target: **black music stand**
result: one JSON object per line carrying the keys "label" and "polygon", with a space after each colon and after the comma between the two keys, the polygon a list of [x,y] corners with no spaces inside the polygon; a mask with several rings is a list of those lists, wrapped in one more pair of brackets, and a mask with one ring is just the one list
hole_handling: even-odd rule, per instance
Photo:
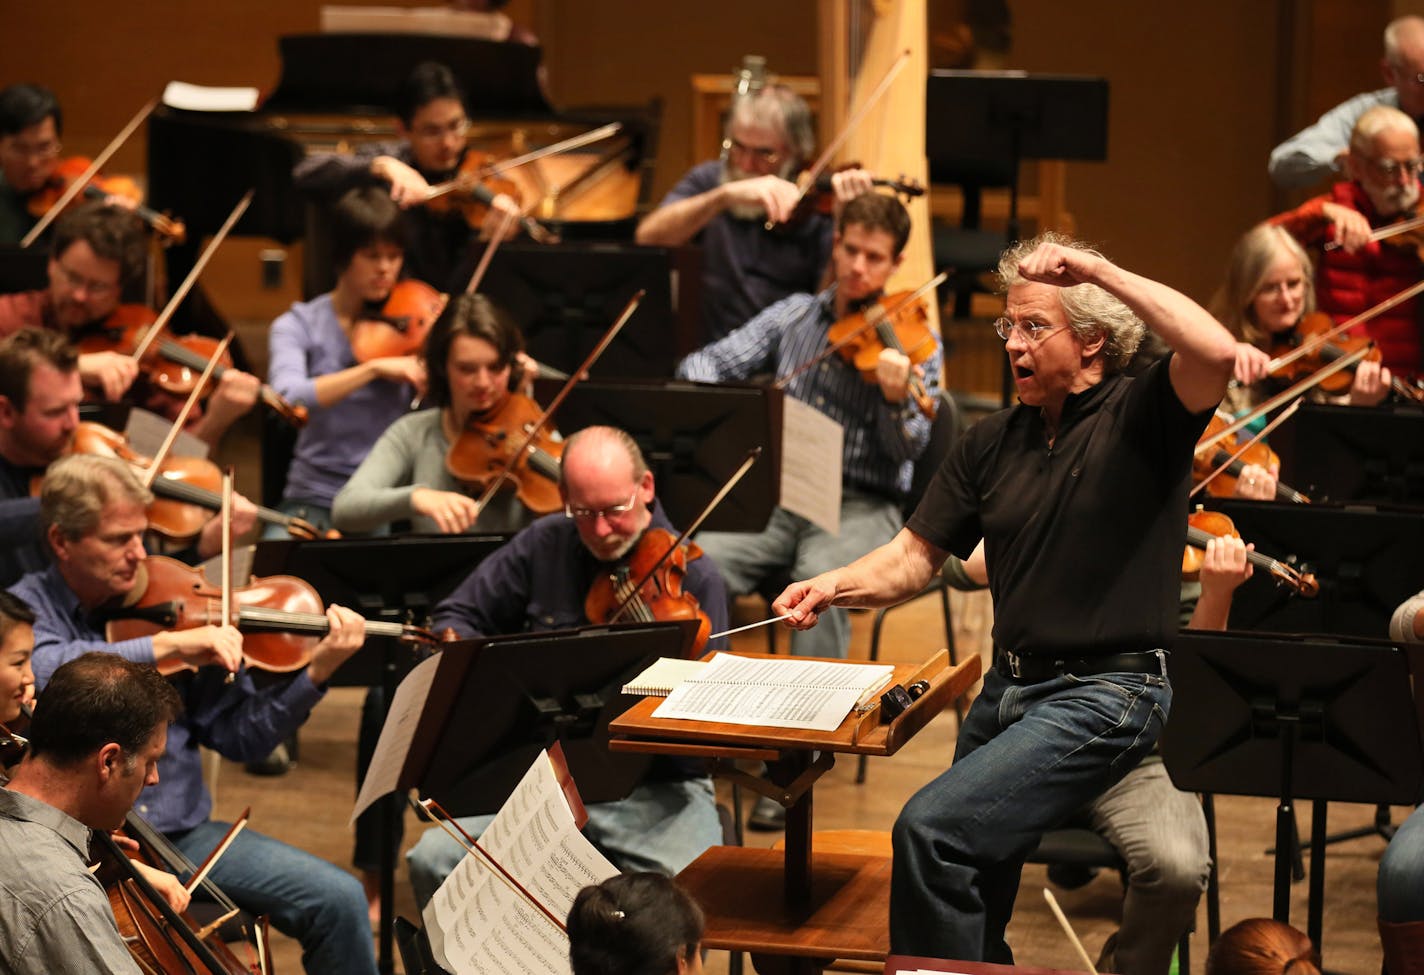
{"label": "black music stand", "polygon": [[[520,324],[530,354],[538,361],[567,372],[579,366],[638,290],[647,291],[638,308],[590,371],[592,377],[670,377],[677,360],[696,347],[697,307],[688,304],[683,312],[675,312],[671,284],[672,252],[667,249],[615,243],[567,242],[555,247],[528,243],[501,244],[479,289]],[[463,290],[485,249],[476,243],[456,272],[453,286]]]}
{"label": "black music stand", "polygon": [[[410,536],[302,541],[287,539],[259,541],[253,559],[253,575],[292,574],[310,583],[328,604],[335,602],[356,610],[368,619],[404,622],[409,615],[423,623],[434,607],[484,559],[507,540],[505,535]],[[388,711],[396,685],[416,663],[414,656],[393,638],[370,638],[365,647],[342,666],[332,678],[332,685],[380,687],[383,707]],[[393,971],[393,928],[394,878],[398,843],[395,828],[405,810],[398,797],[387,797],[377,804],[380,851],[381,918],[379,928],[379,965],[381,972]],[[365,649],[376,645],[380,653]]]}
{"label": "black music stand", "polygon": [[[763,445],[763,454],[739,484],[708,517],[704,529],[727,531],[762,531],[779,499],[783,391],[763,386],[680,382],[627,381],[587,381],[574,387],[559,411],[558,426],[565,436],[591,425],[611,425],[627,431],[637,442],[654,474],[658,498],[672,523],[682,528],[690,524],[754,446]],[[537,386],[541,401],[547,402],[557,385],[544,379]]]}
{"label": "black music stand", "polygon": [[420,720],[402,781],[437,801],[455,817],[495,813],[520,780],[538,752],[559,742],[586,802],[605,802],[624,798],[643,777],[652,758],[608,751],[608,724],[640,699],[620,693],[623,686],[659,657],[685,657],[690,653],[697,627],[686,621],[595,626],[484,638],[445,645],[440,668]]}
{"label": "black music stand", "polygon": [[1295,416],[1271,436],[1272,447],[1280,454],[1283,478],[1316,501],[1424,505],[1424,410],[1414,405],[1368,408],[1306,403]]}
{"label": "black music stand", "polygon": [[47,243],[39,243],[26,249],[14,244],[0,245],[0,294],[7,294],[39,290],[48,287],[47,267],[51,250]]}
{"label": "black music stand", "polygon": [[1182,790],[1278,798],[1273,917],[1289,923],[1289,853],[1294,835],[1293,800],[1315,799],[1311,841],[1311,872],[1308,934],[1319,949],[1323,904],[1326,801],[1411,805],[1419,800],[1424,776],[1424,752],[1405,654],[1387,642],[1269,634],[1186,632],[1180,634],[1168,662],[1174,697],[1172,714],[1162,740],[1162,756],[1174,784]]}
{"label": "black music stand", "polygon": [[1424,543],[1424,520],[1418,512],[1366,506],[1293,505],[1235,499],[1213,499],[1207,506],[1230,516],[1242,536],[1260,549],[1315,575],[1321,590],[1315,599],[1292,598],[1289,590],[1264,586],[1243,586],[1235,595],[1230,617],[1232,629],[1303,633],[1326,633],[1374,638],[1388,632],[1388,622],[1395,606],[1424,587],[1424,562],[1417,557]]}

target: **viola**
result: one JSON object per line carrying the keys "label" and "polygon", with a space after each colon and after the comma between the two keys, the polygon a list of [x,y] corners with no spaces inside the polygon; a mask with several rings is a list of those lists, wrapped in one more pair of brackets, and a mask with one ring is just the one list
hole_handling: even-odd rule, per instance
{"label": "viola", "polygon": [[[836,200],[831,173],[823,173],[813,179],[804,176],[797,179],[798,185],[804,182],[803,194],[789,218],[773,227],[773,233],[796,230],[813,214],[828,216],[833,215]],[[872,186],[883,188],[890,188],[899,198],[908,199],[924,195],[925,187],[919,181],[902,176],[897,179],[872,177]],[[837,171],[859,167],[859,163],[850,163],[837,167]]]}
{"label": "viola", "polygon": [[[1263,440],[1258,440],[1230,462],[1223,471],[1209,481],[1204,490],[1213,497],[1229,497],[1235,495],[1239,476],[1246,465],[1251,464],[1270,469],[1279,470],[1280,458]],[[1193,483],[1201,481],[1236,454],[1240,445],[1237,436],[1233,434],[1222,438],[1212,449],[1193,455]],[[1278,479],[1275,492],[1276,500],[1297,503],[1310,503],[1310,498]],[[1219,413],[1212,416],[1199,441],[1204,441],[1221,433],[1227,427],[1227,422]]]}
{"label": "viola", "polygon": [[[881,352],[888,347],[907,356],[913,365],[924,363],[937,349],[936,338],[929,325],[929,314],[924,302],[912,298],[914,292],[899,292],[885,296],[865,310],[848,315],[831,326],[827,334],[828,341],[848,363],[858,371],[865,383],[878,384],[876,370]],[[934,418],[935,402],[921,380],[911,373],[910,393],[920,411],[927,417]]]}
{"label": "viola", "polygon": [[[1381,354],[1366,336],[1337,335],[1314,344],[1313,340],[1336,331],[1336,324],[1328,313],[1315,312],[1303,317],[1294,329],[1278,338],[1269,350],[1272,360],[1281,359],[1288,360],[1271,372],[1272,377],[1285,382],[1291,382],[1313,373],[1346,356],[1361,350],[1368,350],[1363,358],[1369,361],[1380,362]],[[1319,382],[1319,388],[1330,394],[1338,395],[1348,392],[1353,382],[1354,365],[1327,376]],[[1424,391],[1398,377],[1392,377],[1391,388],[1401,399],[1424,404]],[[1296,356],[1290,354],[1303,346],[1313,346],[1308,353]]]}
{"label": "viola", "polygon": [[522,204],[520,188],[510,179],[498,174],[499,160],[494,154],[475,150],[467,150],[451,179],[435,186],[425,204],[427,209],[436,214],[459,213],[473,230],[481,228],[495,195],[503,194]]}
{"label": "viola", "polygon": [[[122,198],[132,204],[134,213],[157,234],[164,244],[183,244],[186,239],[186,229],[182,221],[171,218],[142,204],[143,193],[132,178],[121,176],[100,176],[96,175],[74,196],[72,202],[77,202],[82,197],[87,200],[103,199],[110,196]],[[46,215],[59,201],[74,182],[82,177],[92,166],[92,160],[76,156],[60,160],[56,165],[47,183],[28,198],[27,207],[30,214],[37,219]]]}
{"label": "viola", "polygon": [[[1182,574],[1184,579],[1193,580],[1198,578],[1206,545],[1212,538],[1227,536],[1240,539],[1240,535],[1231,519],[1223,513],[1197,508],[1187,519],[1186,545],[1183,556]],[[1312,598],[1319,593],[1319,584],[1312,574],[1299,571],[1285,563],[1256,551],[1248,551],[1247,558],[1252,565],[1265,571],[1303,597]]]}
{"label": "viola", "polygon": [[640,622],[682,620],[697,620],[698,628],[692,656],[700,655],[710,635],[710,620],[695,596],[683,589],[688,563],[702,556],[702,550],[694,543],[677,544],[679,540],[666,529],[651,526],[615,568],[596,577],[584,603],[584,614],[591,623],[614,622],[625,619]]}
{"label": "viola", "polygon": [[[222,474],[214,463],[204,458],[169,455],[163,462],[151,486],[155,499],[147,510],[149,528],[168,539],[181,542],[194,539],[222,504],[218,490]],[[110,457],[126,461],[138,469],[147,469],[152,461],[134,450],[123,435],[97,423],[86,421],[78,425],[68,452]],[[340,537],[334,530],[323,532],[304,519],[259,505],[256,515],[261,522],[282,526],[294,537],[305,540]]]}
{"label": "viola", "polygon": [[[158,388],[174,396],[185,397],[192,391],[199,375],[217,347],[219,340],[199,335],[170,336],[163,335],[151,342],[148,351],[140,361],[140,365],[149,381]],[[80,354],[111,352],[133,355],[158,316],[144,305],[122,304],[102,322],[90,327],[77,343]],[[259,394],[265,404],[292,426],[300,428],[307,422],[308,412],[304,406],[290,403],[264,382]],[[230,357],[224,355],[214,374],[218,378],[233,365]]]}
{"label": "viola", "polygon": [[[243,656],[247,665],[276,673],[290,673],[309,665],[314,644],[330,630],[322,600],[309,583],[292,576],[278,575],[252,579],[247,585],[232,589],[235,618],[228,622],[243,632]],[[166,631],[222,624],[221,591],[207,582],[202,570],[164,556],[153,556],[143,560],[143,578],[123,606],[103,609],[97,615],[106,621],[106,640],[116,642]],[[440,641],[432,633],[409,624],[366,620],[366,636],[385,636],[420,645],[432,645]],[[167,676],[192,667],[180,660],[168,657],[157,666]]]}
{"label": "viola", "polygon": [[380,358],[420,354],[429,333],[445,306],[448,297],[422,281],[407,279],[398,282],[379,309],[362,315],[352,327],[350,342],[356,361],[364,363]]}
{"label": "viola", "polygon": [[[563,443],[548,428],[534,428],[543,411],[533,399],[518,392],[510,392],[503,403],[487,414],[469,419],[463,431],[447,452],[446,467],[456,479],[480,491],[506,471],[521,503],[535,514],[547,514],[562,509],[563,502],[558,485]],[[527,438],[528,443],[520,456],[514,454]]]}

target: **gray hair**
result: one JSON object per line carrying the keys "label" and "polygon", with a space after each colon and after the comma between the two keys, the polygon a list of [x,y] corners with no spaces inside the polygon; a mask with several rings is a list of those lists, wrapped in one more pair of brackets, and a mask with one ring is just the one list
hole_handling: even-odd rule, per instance
{"label": "gray hair", "polygon": [[1411,15],[1397,18],[1387,25],[1383,35],[1384,57],[1391,65],[1400,66],[1402,47],[1406,32],[1414,34],[1424,40],[1424,18]]}
{"label": "gray hair", "polygon": [[153,495],[139,480],[127,463],[116,458],[91,455],[75,454],[60,459],[49,467],[42,484],[40,504],[40,523],[46,531],[54,525],[65,538],[75,540],[93,532],[98,526],[103,509],[113,500],[128,501],[145,508],[153,501]]}
{"label": "gray hair", "polygon": [[[632,477],[634,481],[640,480],[649,469],[643,453],[633,437],[623,429],[611,426],[590,426],[577,431],[564,441],[563,457],[566,461],[576,450],[611,445],[620,449],[628,458],[632,466]],[[565,485],[565,464],[560,464],[560,487]]]}
{"label": "gray hair", "polygon": [[[1059,300],[1069,320],[1069,325],[1080,341],[1086,344],[1101,336],[1104,340],[1102,355],[1109,372],[1118,372],[1127,367],[1146,333],[1146,327],[1139,317],[1121,301],[1099,286],[1091,284],[1080,284],[1058,289]],[[1009,288],[1029,282],[1019,273],[1019,265],[1042,244],[1053,244],[1102,257],[1101,253],[1081,242],[1054,231],[1046,231],[1031,240],[1015,242],[1001,256],[998,269],[1001,290],[1006,293]]]}
{"label": "gray hair", "polygon": [[804,100],[785,84],[768,84],[756,96],[742,98],[734,102],[728,125],[742,124],[768,128],[780,134],[785,143],[798,160],[804,162],[812,158],[815,147],[814,123],[809,108]]}
{"label": "gray hair", "polygon": [[1302,314],[1310,314],[1316,307],[1312,261],[1299,242],[1283,228],[1263,222],[1249,231],[1234,246],[1224,284],[1213,300],[1211,309],[1216,318],[1239,340],[1260,346],[1269,339],[1255,319],[1253,303],[1272,266],[1283,253],[1295,258],[1300,265],[1304,290]]}
{"label": "gray hair", "polygon": [[1353,153],[1368,154],[1376,138],[1387,132],[1403,132],[1413,135],[1417,140],[1419,133],[1418,126],[1409,115],[1397,108],[1386,105],[1377,105],[1368,109],[1356,120],[1351,133],[1349,149]]}

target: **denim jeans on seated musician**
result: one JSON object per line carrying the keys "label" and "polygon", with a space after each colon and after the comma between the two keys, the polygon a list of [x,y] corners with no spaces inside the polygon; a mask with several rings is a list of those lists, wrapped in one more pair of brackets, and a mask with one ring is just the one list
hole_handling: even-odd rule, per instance
{"label": "denim jeans on seated musician", "polygon": [[1389,843],[1381,860],[1377,881],[1378,918],[1388,923],[1403,923],[1424,921],[1424,856],[1424,805],[1421,805],[1402,823]]}
{"label": "denim jeans on seated musician", "polygon": [[[275,929],[301,942],[305,972],[342,975],[377,971],[366,900],[360,882],[346,871],[322,859],[247,828],[237,835],[229,849],[214,865],[209,875],[215,884],[238,905],[254,916],[268,914]],[[174,839],[174,845],[195,863],[202,863],[228,830],[228,823],[209,821]]]}
{"label": "denim jeans on seated musician", "polygon": [[[275,506],[276,510],[288,515],[303,519],[314,527],[319,534],[332,529],[331,507],[305,501],[284,499]],[[264,540],[278,540],[292,537],[287,529],[279,524],[265,523],[260,537]]]}
{"label": "denim jeans on seated musician", "polygon": [[893,831],[894,860],[891,897],[891,946],[893,953],[1013,963],[1003,935],[1013,909],[1023,863],[1044,832],[1060,824],[1131,771],[1154,746],[1170,708],[1171,690],[1165,678],[1155,674],[1113,673],[1086,677],[1064,676],[1022,685],[991,670],[960,731],[953,765],[912,797],[900,814]]}
{"label": "denim jeans on seated musician", "polygon": [[[658,871],[674,877],[711,846],[721,844],[722,830],[715,803],[715,794],[710,777],[683,780],[643,783],[624,800],[587,804],[588,820],[583,833],[617,867],[624,871]],[[440,828],[432,826],[406,855],[416,902],[422,909],[467,851]],[[478,838],[493,819],[493,814],[459,818],[457,822],[470,836]]]}

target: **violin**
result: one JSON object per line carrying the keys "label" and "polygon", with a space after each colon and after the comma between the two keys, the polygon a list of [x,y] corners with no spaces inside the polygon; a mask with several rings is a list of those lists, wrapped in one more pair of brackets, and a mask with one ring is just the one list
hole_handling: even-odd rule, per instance
{"label": "violin", "polygon": [[[534,426],[544,412],[533,399],[518,392],[510,392],[501,405],[479,417],[472,416],[446,454],[446,467],[456,479],[481,491],[507,470],[520,502],[535,514],[548,514],[562,509],[563,501],[558,488],[563,442],[549,429]],[[520,455],[515,454],[523,440],[528,441]]]}
{"label": "violin", "polygon": [[[121,176],[106,177],[95,175],[72,199],[71,205],[82,197],[86,200],[101,200],[110,196],[122,198],[132,204],[132,211],[157,234],[163,245],[182,244],[186,241],[186,228],[182,221],[171,218],[142,204],[143,193],[132,178]],[[60,160],[56,165],[47,183],[28,198],[27,207],[30,215],[38,219],[48,214],[66,193],[74,182],[82,177],[92,167],[92,160],[76,156]]]}
{"label": "violin", "polygon": [[423,349],[429,332],[445,307],[447,296],[422,281],[408,279],[397,282],[380,309],[362,315],[352,327],[350,342],[356,361],[364,363],[380,358],[419,354]]}
{"label": "violin", "polygon": [[651,527],[642,535],[626,557],[616,568],[601,574],[596,578],[584,602],[584,614],[591,623],[602,623],[626,619],[640,622],[682,620],[697,620],[698,626],[692,657],[700,655],[710,635],[710,620],[695,596],[682,588],[689,563],[702,556],[702,550],[693,542],[680,544],[672,532],[659,527]]}
{"label": "violin", "polygon": [[[181,542],[194,539],[222,504],[218,491],[222,474],[214,463],[204,458],[169,455],[163,462],[150,488],[156,497],[147,510],[150,529],[168,539]],[[78,424],[68,452],[110,457],[126,461],[138,469],[147,469],[152,461],[135,451],[123,435],[97,423],[86,421]],[[322,532],[304,519],[259,505],[257,509],[258,521],[283,527],[294,537],[305,540],[340,537],[334,530]]]}
{"label": "violin", "polygon": [[[1286,382],[1291,382],[1314,373],[1344,357],[1365,349],[1364,360],[1379,362],[1382,355],[1367,336],[1335,335],[1317,343],[1311,341],[1336,331],[1337,325],[1326,312],[1314,312],[1303,317],[1293,330],[1278,337],[1269,350],[1272,360],[1282,359],[1286,360],[1269,374],[1274,378]],[[1354,365],[1324,377],[1319,383],[1319,388],[1330,394],[1339,395],[1348,392],[1353,382]],[[1392,377],[1391,388],[1401,399],[1416,403],[1424,403],[1424,390],[1406,382],[1399,377]],[[1309,351],[1299,355],[1290,355],[1302,346],[1307,346]]]}
{"label": "violin", "polygon": [[[823,173],[813,179],[809,178],[805,174],[797,179],[798,186],[804,181],[803,194],[788,218],[773,227],[773,233],[797,229],[813,214],[828,216],[833,214],[836,200],[831,173]],[[924,196],[925,186],[917,180],[909,179],[903,176],[897,179],[872,177],[872,185],[879,188],[890,188],[897,196],[906,199]],[[859,167],[860,163],[850,163],[837,167],[837,171]]]}
{"label": "violin", "polygon": [[473,230],[481,228],[495,195],[504,194],[522,205],[520,189],[513,180],[498,174],[499,159],[494,154],[475,150],[467,150],[451,179],[434,186],[424,206],[433,213],[440,214],[459,213]]}
{"label": "violin", "polygon": [[[1228,466],[1206,484],[1205,492],[1214,497],[1230,497],[1235,495],[1238,479],[1246,465],[1251,464],[1278,471],[1281,458],[1261,439],[1249,446],[1227,464],[1228,458],[1237,453],[1240,446],[1237,434],[1224,436],[1212,449],[1193,455],[1193,483],[1201,482],[1224,463]],[[1276,500],[1297,503],[1311,503],[1309,498],[1278,479],[1275,492]],[[1211,418],[1199,442],[1219,435],[1227,427],[1227,421],[1217,412]]]}
{"label": "violin", "polygon": [[[914,366],[926,361],[937,349],[937,341],[930,327],[928,310],[913,292],[900,292],[884,296],[870,307],[847,316],[831,326],[826,335],[830,343],[848,363],[858,371],[865,383],[878,384],[876,371],[881,351],[889,348],[907,356]],[[909,393],[925,417],[934,418],[936,404],[920,378],[911,373]]]}
{"label": "violin", "polygon": [[[183,397],[191,393],[198,377],[216,348],[219,340],[199,335],[170,336],[162,336],[151,342],[139,363],[150,383],[173,396]],[[159,318],[152,310],[142,305],[122,304],[102,322],[90,327],[77,343],[80,354],[111,352],[133,355],[145,338],[145,333]],[[292,426],[299,428],[307,423],[308,411],[304,406],[290,403],[264,382],[259,395],[265,404]],[[224,354],[214,374],[218,378],[233,365],[231,358]]]}
{"label": "violin", "polygon": [[[235,619],[224,621],[220,609],[222,592],[208,583],[202,570],[164,556],[152,556],[143,560],[139,584],[122,606],[104,609],[95,614],[106,622],[106,637],[111,643],[161,632],[229,623],[243,632],[243,655],[247,665],[276,673],[290,673],[309,665],[314,644],[330,630],[324,606],[316,590],[298,577],[279,575],[252,579],[247,585],[232,589]],[[405,642],[428,646],[439,642],[433,633],[409,624],[367,620],[365,626],[366,635],[392,637]],[[161,674],[170,675],[192,667],[185,662],[168,657],[157,665]]]}
{"label": "violin", "polygon": [[[1227,536],[1240,539],[1240,535],[1231,519],[1224,514],[1199,507],[1187,518],[1186,545],[1184,550],[1182,569],[1183,578],[1190,581],[1198,578],[1206,545],[1212,538]],[[1247,551],[1247,559],[1251,564],[1271,574],[1281,583],[1305,598],[1313,598],[1319,593],[1319,585],[1313,574],[1303,573],[1287,564],[1256,551]]]}

